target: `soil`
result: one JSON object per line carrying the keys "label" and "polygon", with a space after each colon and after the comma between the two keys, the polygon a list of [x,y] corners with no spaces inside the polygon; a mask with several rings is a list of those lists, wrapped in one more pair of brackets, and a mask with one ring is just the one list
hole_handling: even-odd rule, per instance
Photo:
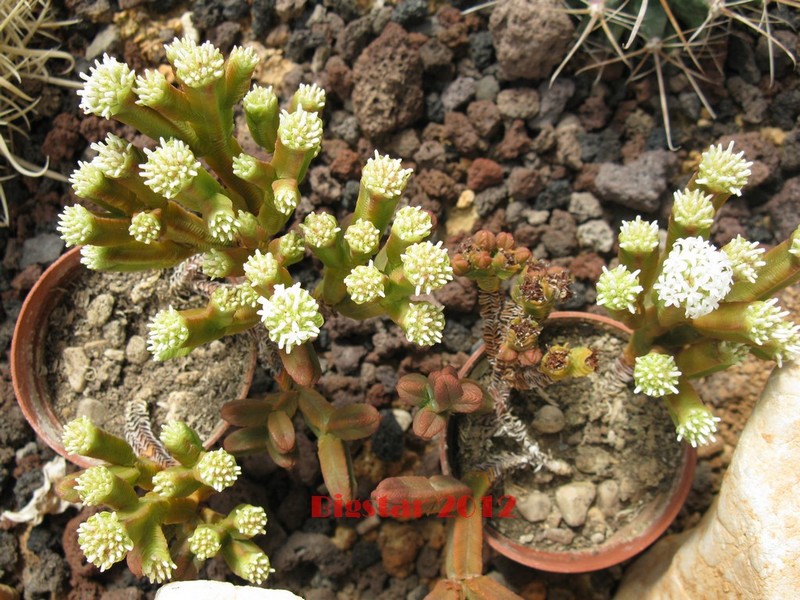
{"label": "soil", "polygon": [[[677,479],[684,448],[676,441],[673,427],[665,406],[660,402],[632,392],[632,384],[616,392],[611,384],[619,377],[613,367],[625,343],[620,337],[587,324],[562,324],[550,322],[541,337],[543,345],[567,342],[570,346],[587,345],[598,353],[599,369],[587,377],[554,383],[545,389],[546,401],[536,390],[511,392],[508,411],[528,426],[528,433],[550,459],[559,461],[555,471],[540,463],[507,472],[493,488],[492,497],[509,496],[517,500],[511,518],[500,518],[497,510],[489,521],[492,527],[513,541],[541,551],[560,552],[593,548],[599,552],[608,541],[620,542],[615,533],[630,525],[651,502],[660,503]],[[454,453],[459,473],[480,467],[488,457],[500,452],[520,453],[522,449],[513,439],[495,433],[497,419],[494,414],[480,417],[465,415],[456,421],[458,443]]]}
{"label": "soil", "polygon": [[[51,63],[51,72],[75,79],[106,52],[141,71],[158,68],[164,59],[163,43],[193,29],[228,52],[233,44],[254,45],[262,59],[256,80],[274,87],[285,105],[299,83],[317,82],[328,91],[323,150],[311,166],[298,217],[318,208],[343,216],[354,207],[361,167],[377,148],[416,169],[404,196],[437,215],[440,237],[450,249],[466,234],[481,228],[510,231],[537,256],[573,269],[576,279],[568,310],[596,310],[594,286],[603,266],[613,266],[618,225],[640,213],[666,227],[673,190],[685,185],[702,149],[732,140],[754,161],[752,182],[720,211],[711,238],[718,246],[740,234],[770,247],[800,224],[800,76],[778,51],[774,84],[770,87],[769,46],[752,31],[736,23],[716,62],[722,72],[718,81],[699,82],[716,115],[715,121],[699,103],[685,75],[664,61],[665,104],[669,106],[676,153],[666,151],[656,76],[644,65],[633,83],[623,68],[579,73],[589,58],[580,51],[551,87],[543,73],[505,74],[498,57],[549,31],[548,16],[494,47],[490,8],[464,16],[457,10],[477,2],[254,0],[250,2],[164,0],[55,0],[57,17],[76,24],[52,31],[60,48],[76,56],[75,71],[67,75],[64,64]],[[311,518],[309,499],[323,488],[312,433],[298,429],[298,465],[289,473],[262,456],[242,458],[243,475],[234,487],[212,500],[220,512],[244,501],[266,507],[269,517],[268,534],[256,540],[268,553],[276,570],[266,585],[289,588],[308,600],[421,600],[433,586],[443,567],[444,523],[434,518],[411,522]],[[354,323],[331,317],[316,344],[324,368],[318,389],[337,406],[365,400],[381,410],[383,424],[372,440],[352,446],[362,500],[384,475],[434,475],[440,472],[435,445],[423,443],[406,427],[412,412],[393,393],[398,377],[410,371],[428,373],[445,365],[461,366],[480,337],[474,283],[460,278],[435,294],[448,320],[443,343],[422,351],[409,345],[395,326],[386,322]],[[49,179],[20,177],[3,183],[12,224],[0,230],[0,349],[0,509],[20,510],[42,483],[42,465],[54,457],[23,420],[10,384],[7,351],[21,302],[43,270],[64,251],[56,232],[59,211],[76,200],[68,184]],[[76,548],[75,527],[91,513],[70,508],[64,515],[47,515],[37,527],[0,522],[0,581],[28,600],[152,599],[156,587],[134,577],[120,564],[101,574],[87,565]],[[25,91],[42,99],[11,141],[15,153],[30,162],[68,177],[78,160],[91,160],[90,146],[111,131],[140,145],[153,144],[131,128],[80,112],[74,89],[27,81]],[[700,393],[721,419],[718,441],[702,450],[690,497],[669,531],[678,532],[692,526],[712,502],[763,381],[774,365],[754,360],[707,379]],[[607,600],[613,596],[626,564],[588,574],[558,575],[524,568],[488,551],[485,570],[528,600]],[[784,48],[798,48],[797,10],[780,6],[783,11],[772,27]],[[540,16],[528,0],[503,0],[515,17],[505,23]],[[200,575],[243,584],[217,561],[209,561]],[[306,262],[293,266],[292,274],[309,289],[319,272]],[[526,49],[516,62],[538,67],[538,53]],[[254,151],[245,135],[238,136],[247,151]],[[269,385],[257,378],[253,394]]]}
{"label": "soil", "polygon": [[221,422],[220,409],[223,403],[242,397],[246,390],[256,341],[249,335],[230,336],[196,349],[186,357],[160,362],[153,361],[146,348],[147,326],[155,314],[166,306],[182,309],[202,306],[206,299],[197,292],[174,290],[170,287],[173,269],[159,272],[129,273],[86,272],[70,285],[59,304],[50,315],[46,341],[48,382],[57,416],[65,423],[81,415],[88,415],[95,424],[116,435],[125,436],[126,408],[131,401],[144,401],[149,408],[153,431],[157,433],[165,422],[171,420],[183,420],[204,439],[208,439]]}

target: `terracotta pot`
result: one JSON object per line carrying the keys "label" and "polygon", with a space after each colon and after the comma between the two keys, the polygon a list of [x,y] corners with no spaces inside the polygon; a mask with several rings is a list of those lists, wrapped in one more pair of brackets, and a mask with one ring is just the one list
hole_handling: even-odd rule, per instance
{"label": "terracotta pot", "polygon": [[[12,341],[10,365],[13,385],[18,403],[28,422],[42,440],[55,451],[77,465],[84,467],[95,465],[98,461],[66,453],[61,441],[63,423],[54,411],[49,391],[45,379],[47,372],[45,353],[46,323],[51,312],[57,305],[71,283],[86,272],[80,261],[80,249],[76,247],[61,256],[43,273],[26,297],[17,320]],[[243,398],[247,396],[256,369],[257,353],[255,349],[238,397]],[[204,444],[206,448],[212,447],[228,429],[228,425],[221,419]]]}
{"label": "terracotta pot", "polygon": [[[690,491],[697,459],[696,452],[689,444],[684,443],[678,472],[670,489],[656,497],[633,521],[618,530],[601,545],[593,548],[562,552],[539,550],[510,539],[498,531],[487,521],[484,528],[485,538],[489,545],[499,553],[523,565],[542,570],[561,573],[578,573],[603,569],[625,561],[647,548],[665,531],[677,515]],[[570,321],[588,321],[623,338],[629,336],[631,332],[626,326],[606,316],[577,312],[555,312],[550,315],[550,321],[556,320],[566,323]],[[444,474],[451,474],[452,453],[456,443],[457,431],[452,419],[440,445],[440,458]],[[484,358],[484,348],[482,345],[461,369],[460,376],[479,377],[474,372]]]}

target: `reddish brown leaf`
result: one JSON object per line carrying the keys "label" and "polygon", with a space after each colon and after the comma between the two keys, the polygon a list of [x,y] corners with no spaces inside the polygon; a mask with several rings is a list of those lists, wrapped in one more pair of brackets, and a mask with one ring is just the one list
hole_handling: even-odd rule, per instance
{"label": "reddish brown leaf", "polygon": [[446,428],[447,419],[428,408],[424,407],[418,411],[413,420],[413,430],[416,435],[423,439],[430,440]]}
{"label": "reddish brown leaf", "polygon": [[273,411],[268,418],[268,430],[271,441],[275,447],[282,455],[291,452],[295,446],[295,430],[292,422],[288,415],[282,411]]}
{"label": "reddish brown leaf", "polygon": [[380,422],[380,415],[375,407],[365,404],[354,404],[334,409],[328,421],[325,431],[338,437],[343,440],[348,441],[365,438],[376,432]]}

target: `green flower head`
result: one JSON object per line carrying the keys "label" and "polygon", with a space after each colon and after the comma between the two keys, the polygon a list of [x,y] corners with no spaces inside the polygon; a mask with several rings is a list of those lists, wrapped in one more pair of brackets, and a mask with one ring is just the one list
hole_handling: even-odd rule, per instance
{"label": "green flower head", "polygon": [[371,259],[368,264],[354,267],[348,276],[343,279],[348,293],[355,304],[361,304],[375,301],[385,296],[385,275],[373,265],[373,261]]}
{"label": "green flower head", "polygon": [[265,510],[261,507],[246,505],[236,509],[233,514],[233,519],[234,525],[239,533],[247,538],[266,533],[267,516]]}
{"label": "green flower head", "polygon": [[400,197],[413,170],[409,169],[402,169],[400,159],[393,159],[388,156],[381,156],[376,149],[374,157],[368,160],[362,171],[361,184],[371,193],[389,199],[395,199]]}
{"label": "green flower head", "polygon": [[415,294],[427,293],[440,288],[453,279],[453,271],[446,248],[442,248],[441,240],[435,245],[428,241],[410,245],[401,256],[405,276],[410,283],[415,286]]}
{"label": "green flower head", "polygon": [[96,60],[88,75],[81,73],[81,77],[85,82],[83,88],[77,92],[81,99],[80,108],[87,114],[96,114],[108,119],[119,113],[129,99],[133,98],[133,88],[135,80],[135,73],[126,65],[104,53],[102,60]]}
{"label": "green flower head", "polygon": [[296,151],[318,151],[321,146],[323,131],[322,119],[314,112],[309,112],[299,108],[292,113],[284,110],[280,114],[278,134],[280,140],[286,147]]}
{"label": "green flower head", "polygon": [[765,252],[764,248],[759,246],[758,242],[749,242],[739,234],[732,240],[721,249],[729,257],[735,280],[747,280],[752,283],[756,281],[759,270],[766,265],[766,262],[759,257]]}
{"label": "green flower head", "polygon": [[401,325],[408,340],[421,346],[429,346],[441,341],[445,322],[443,311],[443,307],[438,307],[428,302],[419,302],[410,304],[402,321]]}
{"label": "green flower head", "polygon": [[365,219],[358,219],[355,223],[351,224],[345,231],[344,237],[350,247],[356,254],[369,255],[373,254],[377,251],[380,240],[380,231],[369,221]]}
{"label": "green flower head", "polygon": [[635,393],[643,393],[649,396],[658,397],[678,393],[677,385],[682,372],[677,368],[674,358],[669,354],[650,353],[636,358],[634,369]]}
{"label": "green flower head", "polygon": [[155,241],[160,237],[162,225],[159,219],[155,214],[148,212],[140,212],[133,216],[131,220],[131,224],[129,228],[129,233],[135,240],[145,244],[149,244]]}
{"label": "green flower head", "polygon": [[258,312],[269,333],[270,339],[289,354],[294,347],[317,338],[323,323],[323,318],[319,311],[319,305],[309,292],[300,287],[299,282],[290,287],[279,284],[274,287],[274,293],[269,299],[261,298],[262,309]]}
{"label": "green flower head", "polygon": [[196,468],[200,481],[205,484],[220,492],[235,483],[241,473],[241,468],[237,465],[233,456],[222,449],[214,451],[206,452],[198,462]]}
{"label": "green flower head", "polygon": [[194,88],[203,87],[221,78],[224,73],[224,59],[219,49],[207,41],[199,45],[187,36],[181,39],[175,38],[172,43],[164,46],[167,58],[175,69],[177,77],[188,86]]}
{"label": "green flower head", "polygon": [[639,270],[631,272],[622,264],[612,270],[608,270],[605,265],[597,283],[597,297],[596,301],[598,305],[604,306],[610,310],[619,311],[627,310],[631,313],[636,313],[636,303],[638,296],[643,290],[638,279]]}
{"label": "green flower head", "polygon": [[104,142],[96,142],[91,144],[90,148],[98,153],[92,162],[105,176],[114,179],[121,177],[131,169],[136,158],[133,145],[129,142],[109,132]]}
{"label": "green flower head", "polygon": [[431,216],[429,212],[417,206],[407,206],[397,210],[392,227],[392,231],[398,238],[407,243],[413,243],[421,241],[430,234],[433,224]]}
{"label": "green flower head", "polygon": [[171,357],[173,352],[181,348],[189,337],[189,328],[183,316],[174,308],[170,307],[168,309],[159,311],[148,325],[149,332],[148,341],[148,349],[153,355],[155,360],[161,361]]}
{"label": "green flower head", "polygon": [[57,229],[67,246],[71,246],[83,244],[88,240],[92,232],[94,218],[90,211],[81,205],[77,204],[65,207],[59,217],[58,225]]}
{"label": "green flower head", "polygon": [[101,504],[111,491],[114,481],[114,476],[108,468],[104,466],[96,466],[89,468],[80,475],[76,480],[75,491],[77,491],[83,503],[90,506]]}
{"label": "green flower head", "polygon": [[313,248],[322,248],[330,246],[336,241],[336,234],[341,231],[335,217],[331,214],[322,212],[318,213],[312,212],[306,216],[305,220],[300,226],[307,244]]}
{"label": "green flower head", "polygon": [[99,568],[101,572],[106,570],[114,564],[125,558],[128,552],[132,550],[134,545],[124,526],[119,520],[117,514],[112,512],[102,512],[92,516],[79,526],[77,530],[79,545],[87,560]]}
{"label": "green flower head", "polygon": [[721,145],[714,145],[702,154],[695,183],[702,186],[710,192],[741,196],[741,190],[746,184],[751,173],[750,167],[754,163],[744,160],[744,152],[733,153],[734,142],[731,141],[727,149],[723,149]]}
{"label": "green flower head", "polygon": [[711,195],[707,195],[699,190],[684,190],[674,192],[674,202],[672,212],[672,216],[676,223],[685,227],[692,227],[706,229],[712,226],[715,213]]}
{"label": "green flower head", "polygon": [[719,417],[714,417],[708,410],[703,407],[691,408],[676,427],[677,439],[680,443],[684,439],[694,447],[702,446],[707,444],[716,440],[714,434],[717,430],[716,423],[720,421]]}
{"label": "green flower head", "polygon": [[199,172],[201,165],[187,144],[177,139],[166,140],[161,137],[159,146],[155,151],[145,147],[144,151],[148,158],[147,162],[141,166],[140,174],[144,179],[144,183],[156,193],[160,194],[169,199],[173,198],[190,185]]}

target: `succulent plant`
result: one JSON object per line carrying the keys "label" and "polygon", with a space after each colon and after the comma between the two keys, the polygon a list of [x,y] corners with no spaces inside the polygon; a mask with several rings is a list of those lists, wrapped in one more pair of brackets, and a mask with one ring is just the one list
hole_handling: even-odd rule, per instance
{"label": "succulent plant", "polygon": [[689,381],[740,363],[749,354],[780,363],[800,356],[800,326],[787,320],[772,294],[800,280],[800,227],[785,241],[769,250],[738,236],[720,249],[709,241],[714,216],[731,196],[740,196],[751,172],[742,152],[734,153],[732,141],[728,147],[712,146],[704,154],[686,190],[676,191],[663,249],[658,246],[658,223],[637,220],[623,222],[619,236],[619,265],[612,270],[604,269],[597,283],[597,302],[635,331],[620,361],[635,380],[635,391],[663,398],[675,423],[679,437],[696,446],[713,441],[717,418],[705,407]]}
{"label": "succulent plant", "polygon": [[261,584],[270,574],[269,559],[251,538],[265,533],[267,518],[264,508],[241,504],[225,516],[203,506],[204,500],[236,483],[241,470],[232,456],[223,450],[205,451],[196,432],[180,421],[167,422],[159,436],[168,454],[168,461],[160,462],[135,454],[133,448],[124,440],[95,427],[88,417],[80,417],[65,426],[63,437],[64,448],[70,453],[91,458],[104,463],[72,474],[60,482],[59,492],[64,498],[90,506],[105,506],[110,509],[92,515],[78,527],[78,542],[88,561],[104,571],[125,558],[134,572],[146,576],[151,582],[162,583],[214,556],[221,555],[234,573],[256,584]]}

